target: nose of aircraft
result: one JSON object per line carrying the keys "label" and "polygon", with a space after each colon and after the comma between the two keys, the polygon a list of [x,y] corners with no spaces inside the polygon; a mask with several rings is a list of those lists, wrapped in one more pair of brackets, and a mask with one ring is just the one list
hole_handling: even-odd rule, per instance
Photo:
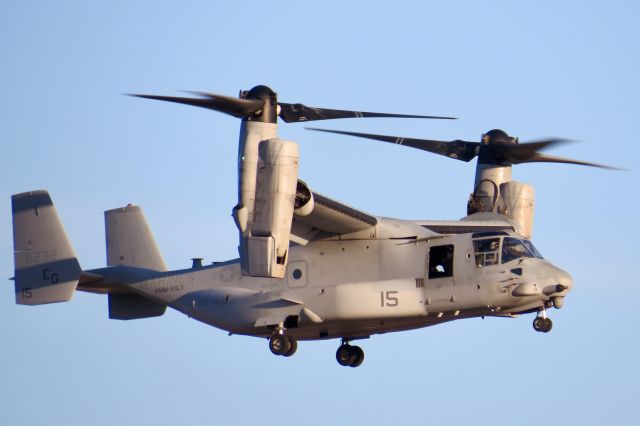
{"label": "nose of aircraft", "polygon": [[563,306],[564,298],[573,287],[573,279],[569,273],[557,267],[552,266],[552,272],[550,275],[551,280],[549,280],[552,284],[545,287],[543,291],[546,295],[550,296],[555,308],[559,309]]}
{"label": "nose of aircraft", "polygon": [[565,286],[563,287],[567,287],[567,292],[571,290],[573,286],[573,280],[570,274],[567,272],[558,268],[559,274],[558,273],[559,279],[558,277],[559,284]]}

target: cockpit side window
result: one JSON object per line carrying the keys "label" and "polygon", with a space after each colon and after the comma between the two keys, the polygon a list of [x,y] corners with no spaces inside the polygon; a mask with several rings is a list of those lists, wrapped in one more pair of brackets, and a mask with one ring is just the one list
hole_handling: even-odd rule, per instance
{"label": "cockpit side window", "polygon": [[499,244],[499,238],[492,238],[488,239],[482,239],[473,241],[474,247],[475,259],[477,267],[483,267],[498,264]]}
{"label": "cockpit side window", "polygon": [[454,245],[444,245],[440,246],[434,246],[429,249],[429,269],[428,278],[430,279],[448,277],[453,276],[453,263]]}

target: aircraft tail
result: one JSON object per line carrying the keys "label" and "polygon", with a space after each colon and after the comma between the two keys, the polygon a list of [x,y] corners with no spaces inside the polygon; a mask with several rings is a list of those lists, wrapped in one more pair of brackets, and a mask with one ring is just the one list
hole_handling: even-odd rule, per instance
{"label": "aircraft tail", "polygon": [[[113,209],[105,212],[105,227],[107,251],[107,266],[129,266],[149,269],[157,271],[167,271],[166,267],[142,210],[139,206],[128,205],[125,207]],[[114,293],[109,295],[109,317],[113,319],[128,320],[153,317],[163,315],[166,309],[166,305],[160,304],[139,295],[131,294],[120,294]]]}
{"label": "aircraft tail", "polygon": [[67,301],[71,299],[81,274],[81,269],[48,192],[44,190],[39,190],[12,195],[13,234],[14,238],[15,293],[17,304],[34,305]]}
{"label": "aircraft tail", "polygon": [[105,228],[107,248],[107,266],[113,266],[125,265],[165,272],[167,269],[141,208],[137,206],[129,205],[128,206],[111,210],[105,212]]}

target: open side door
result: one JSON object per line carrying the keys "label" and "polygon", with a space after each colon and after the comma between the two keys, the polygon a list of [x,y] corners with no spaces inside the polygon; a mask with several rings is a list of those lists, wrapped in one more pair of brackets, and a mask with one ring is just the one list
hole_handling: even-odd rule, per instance
{"label": "open side door", "polygon": [[436,311],[447,311],[451,303],[455,301],[455,272],[454,274],[455,262],[456,246],[453,240],[446,239],[444,240],[436,240],[429,244],[426,256],[426,309],[431,312]]}

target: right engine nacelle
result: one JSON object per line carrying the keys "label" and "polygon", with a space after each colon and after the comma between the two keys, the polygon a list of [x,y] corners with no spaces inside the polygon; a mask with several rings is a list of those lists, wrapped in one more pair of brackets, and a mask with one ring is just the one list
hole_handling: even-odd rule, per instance
{"label": "right engine nacelle", "polygon": [[534,188],[530,185],[511,180],[512,166],[485,164],[477,164],[474,192],[470,196],[467,206],[467,215],[483,212],[498,213],[508,218],[516,227],[518,233],[527,238],[531,238],[532,231],[535,199]]}
{"label": "right engine nacelle", "polygon": [[500,195],[498,208],[498,212],[512,220],[516,225],[520,234],[526,238],[530,239],[532,234],[534,211],[535,196],[533,186],[514,181],[511,181],[500,184]]}
{"label": "right engine nacelle", "polygon": [[[240,240],[240,254],[243,275],[282,278],[285,272],[294,207],[298,174],[298,145],[294,142],[276,138],[258,142],[258,155],[252,211],[248,210],[246,206],[240,206],[234,209],[234,218],[241,233]],[[241,185],[254,186],[251,182],[242,181]],[[247,188],[241,188],[242,192]]]}

